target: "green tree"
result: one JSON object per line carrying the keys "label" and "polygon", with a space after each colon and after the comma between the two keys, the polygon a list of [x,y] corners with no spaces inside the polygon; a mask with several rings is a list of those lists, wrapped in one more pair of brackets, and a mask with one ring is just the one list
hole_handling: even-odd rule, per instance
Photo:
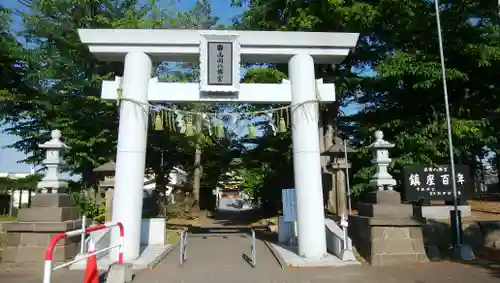
{"label": "green tree", "polygon": [[[414,163],[423,164],[448,164],[448,151],[442,82],[438,49],[434,2],[410,1],[399,6],[390,6],[391,2],[381,1],[376,9],[381,12],[380,19],[392,15],[390,22],[378,26],[377,41],[384,43],[386,52],[377,63],[374,68],[378,75],[370,81],[371,90],[360,100],[367,105],[363,111],[355,117],[359,124],[359,141],[365,141],[374,128],[382,128],[389,140],[395,142],[396,148],[393,154],[396,158],[393,169],[396,176],[401,177],[400,173],[403,166]],[[496,142],[490,127],[496,124],[491,106],[485,105],[495,103],[498,90],[490,73],[498,67],[500,50],[495,43],[498,39],[498,16],[494,7],[482,5],[480,1],[443,1],[441,14],[452,121],[455,159],[460,163],[469,165],[474,173],[478,167],[478,158],[486,154],[485,147],[494,147]],[[398,26],[399,33],[394,33],[393,26]],[[421,27],[427,22],[424,33]]]}
{"label": "green tree", "polygon": [[124,65],[119,62],[105,62],[97,61],[80,41],[77,32],[77,28],[161,28],[170,25],[172,21],[167,12],[158,5],[159,1],[151,1],[146,5],[140,5],[139,1],[120,1],[102,0],[89,2],[80,0],[23,0],[27,10],[22,16],[24,25],[21,34],[27,42],[24,52],[26,68],[25,76],[29,81],[29,87],[35,92],[25,91],[12,95],[2,96],[8,103],[3,104],[2,112],[4,123],[8,126],[7,133],[19,136],[22,140],[10,146],[31,155],[24,162],[37,163],[41,160],[38,144],[47,139],[49,131],[53,129],[60,129],[66,142],[72,148],[65,157],[72,173],[81,173],[83,182],[90,181],[93,168],[97,165],[108,161],[115,153],[117,134],[117,111],[116,102],[100,100],[100,88],[102,80],[122,75]]}
{"label": "green tree", "polygon": [[33,90],[29,88],[26,77],[27,60],[22,47],[15,37],[16,36],[15,31],[11,28],[13,23],[12,18],[12,11],[0,5],[0,78],[0,125],[6,122],[4,120],[10,116],[18,114],[9,107],[11,104],[15,103],[14,99],[16,95],[33,92]]}
{"label": "green tree", "polygon": [[[351,32],[371,32],[371,22],[375,12],[372,6],[361,1],[254,1],[233,1],[234,5],[247,4],[250,8],[237,19],[237,24],[241,29],[262,30],[295,31],[309,31],[332,32],[336,31]],[[369,60],[375,60],[377,55],[369,46],[365,46],[363,37],[356,50],[348,59],[338,66],[324,65],[317,65],[315,72],[317,77],[336,84],[336,102],[320,105],[320,132],[322,136],[320,143],[321,151],[332,145],[333,137],[346,131],[345,127],[352,125],[344,122],[342,108],[353,102],[359,96],[360,84],[364,79],[358,74],[375,63]],[[325,165],[329,162],[329,157],[321,156],[323,173],[327,171]],[[276,65],[278,69],[287,74],[287,66]],[[289,179],[293,171],[289,169],[287,173]]]}
{"label": "green tree", "polygon": [[[281,205],[281,190],[285,188],[289,188],[293,187],[293,172],[291,138],[290,132],[276,134],[266,120],[259,119],[258,117],[249,117],[250,122],[256,127],[256,132],[263,133],[255,139],[251,139],[247,136],[241,137],[240,142],[244,143],[241,150],[241,161],[236,163],[232,167],[244,180],[244,190],[249,196],[253,197],[255,202],[260,202],[264,211],[271,214],[280,209]],[[251,68],[246,72],[243,82],[248,83],[279,83],[286,78],[286,74],[275,68]],[[252,105],[244,104],[239,106],[239,111],[250,111],[275,109],[285,105]]]}
{"label": "green tree", "polygon": [[[192,166],[192,191],[197,205],[204,209],[206,205],[200,203],[203,195],[207,195],[201,192],[202,186],[202,181],[204,174],[204,163],[202,159],[203,151],[208,148],[214,146],[214,139],[206,135],[205,121],[201,115],[194,115],[193,120],[193,125],[196,132],[192,141],[194,148],[194,158]],[[198,0],[190,10],[178,13],[178,19],[176,28],[187,29],[200,29],[204,30],[217,29],[222,29],[226,28],[218,23],[219,18],[213,15],[210,1],[206,0]],[[183,63],[176,67],[189,75],[185,81],[190,82],[195,82],[199,81],[199,66],[188,63]],[[217,105],[196,103],[188,104],[182,107],[192,112],[204,113],[209,112],[214,112],[221,108],[221,105]]]}
{"label": "green tree", "polygon": [[[250,0],[246,1],[233,1],[237,5],[245,2],[251,8],[241,16],[238,23],[242,28],[270,30],[292,30],[334,32],[359,32],[360,36],[357,48],[344,62],[332,70],[324,66],[317,66],[317,77],[331,78],[336,83],[339,103],[328,106],[323,112],[323,124],[326,130],[332,127],[351,139],[354,146],[360,148],[354,164],[358,192],[363,189],[371,175],[368,152],[363,148],[371,141],[374,129],[382,129],[387,139],[397,144],[393,154],[395,161],[393,170],[397,177],[403,165],[414,163],[447,163],[448,158],[447,151],[443,96],[437,38],[434,2],[414,0],[388,0],[370,1],[362,0],[306,1],[264,1]],[[451,110],[453,120],[454,150],[458,162],[471,166],[473,170],[477,167],[477,159],[485,154],[486,147],[496,150],[498,143],[496,137],[498,121],[497,96],[498,88],[494,74],[499,62],[498,32],[499,26],[497,8],[491,1],[470,0],[466,1],[448,0],[441,2],[441,13]],[[353,100],[363,106],[362,112],[344,117],[338,109]],[[365,71],[375,72],[373,77],[362,76]]]}

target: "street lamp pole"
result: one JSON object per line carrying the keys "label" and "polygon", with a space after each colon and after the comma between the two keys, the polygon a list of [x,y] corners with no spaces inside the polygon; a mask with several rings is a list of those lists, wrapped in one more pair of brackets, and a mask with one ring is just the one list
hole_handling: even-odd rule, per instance
{"label": "street lamp pole", "polygon": [[453,205],[454,209],[453,213],[450,213],[452,223],[454,223],[455,231],[455,242],[453,243],[456,256],[463,260],[470,260],[475,259],[471,249],[463,243],[460,213],[458,206],[458,201],[456,181],[456,177],[454,156],[451,121],[450,115],[447,84],[446,73],[441,28],[439,6],[439,0],[435,0],[435,9],[437,25],[438,36],[441,65],[443,87],[447,128],[449,156],[451,170],[453,198]]}

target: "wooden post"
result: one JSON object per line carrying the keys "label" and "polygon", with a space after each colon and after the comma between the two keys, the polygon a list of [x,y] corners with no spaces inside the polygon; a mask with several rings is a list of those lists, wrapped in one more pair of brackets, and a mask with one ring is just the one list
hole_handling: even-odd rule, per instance
{"label": "wooden post", "polygon": [[113,200],[114,189],[113,188],[109,188],[106,190],[105,201],[105,222],[109,222],[112,221]]}
{"label": "wooden post", "polygon": [[19,190],[19,202],[18,209],[21,209],[22,207],[22,196],[23,190],[21,187]]}
{"label": "wooden post", "polygon": [[30,187],[28,190],[28,207],[31,207],[32,194],[32,190]]}
{"label": "wooden post", "polygon": [[12,216],[13,214],[13,209],[14,195],[15,191],[12,187],[11,189],[10,192],[11,190],[9,205],[9,216]]}
{"label": "wooden post", "polygon": [[344,172],[345,169],[342,169],[335,172],[337,180],[336,186],[337,202],[337,214],[340,216],[344,216],[348,215],[347,208],[346,184],[345,180],[346,176]]}
{"label": "wooden post", "polygon": [[337,195],[337,177],[335,172],[332,172],[331,175],[331,179],[332,179],[330,188],[328,190],[328,205],[331,212],[331,213],[336,214],[338,213],[338,209],[337,202],[338,204]]}

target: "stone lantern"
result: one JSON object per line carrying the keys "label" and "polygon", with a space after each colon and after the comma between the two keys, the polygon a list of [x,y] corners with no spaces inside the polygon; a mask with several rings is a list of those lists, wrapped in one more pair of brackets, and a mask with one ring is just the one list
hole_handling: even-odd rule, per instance
{"label": "stone lantern", "polygon": [[[112,221],[112,211],[114,191],[114,186],[115,182],[114,177],[116,167],[116,163],[114,161],[110,161],[106,163],[99,166],[92,171],[98,176],[99,180],[99,192],[104,189],[105,193],[105,221],[107,222]],[[96,197],[94,194],[93,198],[96,199]]]}
{"label": "stone lantern", "polygon": [[45,149],[46,153],[45,159],[42,161],[47,169],[45,175],[42,179],[37,185],[37,189],[41,190],[43,193],[50,192],[55,193],[59,193],[63,192],[67,189],[68,185],[66,181],[61,178],[60,173],[60,167],[63,163],[63,152],[69,148],[69,147],[60,140],[61,136],[61,132],[58,130],[53,130],[51,133],[51,140],[39,145],[40,149]]}
{"label": "stone lantern", "polygon": [[[62,161],[62,152],[68,148],[61,140],[61,132],[55,129],[51,134],[51,139],[38,147],[46,151],[46,156],[43,162],[47,169],[44,176],[36,187],[44,193],[38,193],[32,197],[31,206],[18,210],[18,221],[4,224],[3,228],[7,235],[7,241],[2,260],[7,263],[38,264],[44,261],[44,255],[49,241],[52,235],[63,233],[82,228],[82,222],[79,207],[72,205],[71,197],[65,192],[68,186],[67,182],[62,179],[59,172]],[[81,237],[75,237],[70,240],[58,242],[53,252],[53,262],[65,262],[75,257],[79,249]]]}
{"label": "stone lantern", "polygon": [[396,180],[389,174],[387,169],[390,164],[392,160],[389,156],[389,149],[393,148],[395,145],[388,142],[383,139],[383,132],[379,130],[375,132],[375,142],[368,146],[372,151],[373,155],[371,162],[376,168],[376,172],[373,176],[369,183],[370,186],[382,191],[386,188],[391,192],[396,185]]}
{"label": "stone lantern", "polygon": [[[328,194],[328,204],[335,214],[336,213],[340,216],[347,215],[347,203],[346,184],[345,180],[346,176],[345,172],[347,168],[350,168],[351,164],[345,159],[345,148],[344,141],[336,135],[333,140],[333,144],[322,153],[322,155],[331,156],[330,161],[327,165],[327,169],[332,173],[332,187]],[[349,153],[356,152],[351,147],[347,147],[347,152]]]}
{"label": "stone lantern", "polygon": [[358,214],[349,216],[349,231],[354,245],[358,250],[372,266],[407,264],[424,262],[428,261],[425,247],[422,227],[425,222],[414,215],[414,209],[412,204],[401,203],[400,193],[394,190],[396,182],[386,170],[392,161],[389,157],[389,150],[395,146],[384,140],[382,131],[375,131],[375,142],[369,146],[373,153],[373,158],[371,162],[375,167],[376,172],[368,184],[376,190],[366,194],[363,201],[357,204]]}

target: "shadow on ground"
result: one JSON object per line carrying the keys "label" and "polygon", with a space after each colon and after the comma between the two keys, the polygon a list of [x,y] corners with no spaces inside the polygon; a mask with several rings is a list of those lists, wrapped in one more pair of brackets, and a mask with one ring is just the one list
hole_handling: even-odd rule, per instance
{"label": "shadow on ground", "polygon": [[[477,259],[473,261],[458,261],[453,258],[451,246],[452,232],[451,226],[447,223],[430,220],[426,220],[423,228],[424,236],[424,241],[426,246],[437,246],[442,254],[441,262],[458,262],[462,264],[480,268],[488,272],[492,276],[500,279],[500,221],[477,221],[463,225],[464,242],[472,247],[476,255]],[[269,242],[277,242],[277,234],[269,231],[266,223],[257,225],[251,225],[264,217],[256,211],[251,210],[243,211],[232,211],[218,211],[212,214],[213,225],[196,226],[192,225],[177,226],[177,228],[187,228],[191,237],[209,237],[214,236],[223,237],[231,237],[235,236],[250,237],[252,228],[255,230],[257,239]],[[250,256],[246,254],[241,256],[248,260]]]}
{"label": "shadow on ground", "polygon": [[[240,237],[247,238],[251,242],[252,233],[252,229],[255,233],[256,239],[265,242],[273,242],[277,241],[277,234],[269,231],[267,223],[261,224],[254,224],[264,217],[257,210],[242,210],[238,211],[232,210],[220,210],[212,214],[213,223],[200,226],[192,225],[170,225],[170,227],[181,228],[187,229],[189,233],[189,238],[195,238],[200,237],[206,239],[210,237],[219,237],[227,240],[230,237]],[[251,251],[248,254],[242,254],[242,258],[252,267],[251,256]]]}
{"label": "shadow on ground", "polygon": [[[250,226],[258,222],[265,217],[264,215],[257,210],[217,210],[219,211],[212,212],[210,216],[212,224],[203,225],[227,227],[238,226]],[[186,228],[195,227],[195,225],[183,224],[169,224],[169,227],[174,228]],[[266,223],[261,225],[268,225]]]}
{"label": "shadow on ground", "polygon": [[257,222],[264,217],[258,210],[217,210],[212,215],[213,223],[219,225],[225,226],[240,225],[251,225],[256,222]]}

